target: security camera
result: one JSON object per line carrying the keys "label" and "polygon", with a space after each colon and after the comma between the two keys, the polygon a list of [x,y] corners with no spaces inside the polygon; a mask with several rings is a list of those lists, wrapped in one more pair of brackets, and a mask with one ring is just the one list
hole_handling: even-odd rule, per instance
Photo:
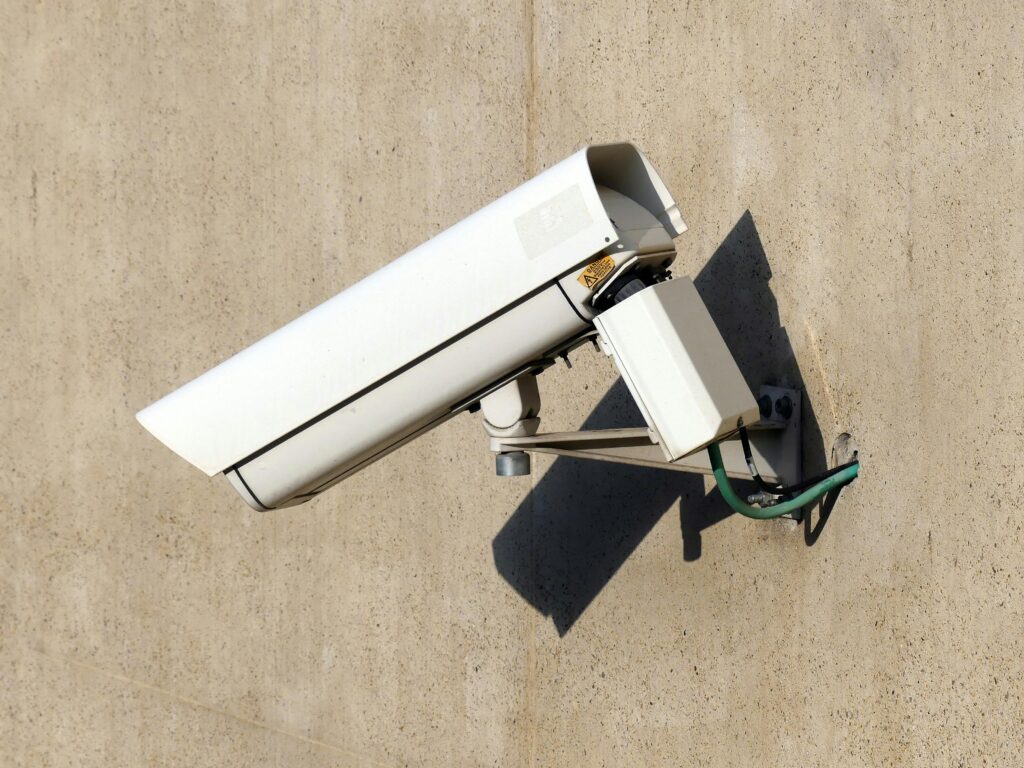
{"label": "security camera", "polygon": [[[223,473],[248,504],[259,511],[299,505],[461,412],[481,410],[491,440],[513,441],[537,433],[539,406],[535,375],[581,344],[595,339],[617,363],[667,460],[680,457],[757,418],[758,408],[689,279],[670,279],[669,268],[676,255],[673,239],[686,229],[673,198],[648,160],[630,143],[586,147],[138,413],[140,423],[167,446],[210,476]],[[521,474],[518,452],[503,450],[505,474]]]}

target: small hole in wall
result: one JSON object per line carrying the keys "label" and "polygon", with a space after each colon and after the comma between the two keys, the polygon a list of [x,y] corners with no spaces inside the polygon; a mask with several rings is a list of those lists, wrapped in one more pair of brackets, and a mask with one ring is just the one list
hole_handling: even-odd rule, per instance
{"label": "small hole in wall", "polygon": [[605,237],[605,239],[604,239],[606,243],[610,242],[610,237]]}

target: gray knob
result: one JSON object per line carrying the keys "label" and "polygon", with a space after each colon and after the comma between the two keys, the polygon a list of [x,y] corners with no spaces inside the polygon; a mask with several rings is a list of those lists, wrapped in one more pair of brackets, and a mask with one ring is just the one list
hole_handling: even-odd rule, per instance
{"label": "gray knob", "polygon": [[520,450],[506,453],[499,453],[496,457],[496,475],[504,477],[522,476],[529,475],[531,471],[530,455]]}

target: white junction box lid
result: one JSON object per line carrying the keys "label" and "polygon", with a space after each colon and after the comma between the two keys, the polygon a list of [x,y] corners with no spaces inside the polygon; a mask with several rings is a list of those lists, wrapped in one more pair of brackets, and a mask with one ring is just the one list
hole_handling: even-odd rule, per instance
{"label": "white junction box lid", "polygon": [[679,277],[644,289],[598,315],[594,321],[602,339],[606,353],[612,357],[646,420],[670,461],[683,457],[735,431],[741,418],[746,425],[756,423],[760,417],[757,403],[690,278]]}

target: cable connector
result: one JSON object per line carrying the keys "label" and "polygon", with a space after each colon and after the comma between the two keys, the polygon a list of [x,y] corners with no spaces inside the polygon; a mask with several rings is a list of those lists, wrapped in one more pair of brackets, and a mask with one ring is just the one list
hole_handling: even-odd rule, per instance
{"label": "cable connector", "polygon": [[763,508],[773,506],[779,502],[779,498],[773,494],[763,491],[758,492],[747,496],[747,504],[755,504]]}

